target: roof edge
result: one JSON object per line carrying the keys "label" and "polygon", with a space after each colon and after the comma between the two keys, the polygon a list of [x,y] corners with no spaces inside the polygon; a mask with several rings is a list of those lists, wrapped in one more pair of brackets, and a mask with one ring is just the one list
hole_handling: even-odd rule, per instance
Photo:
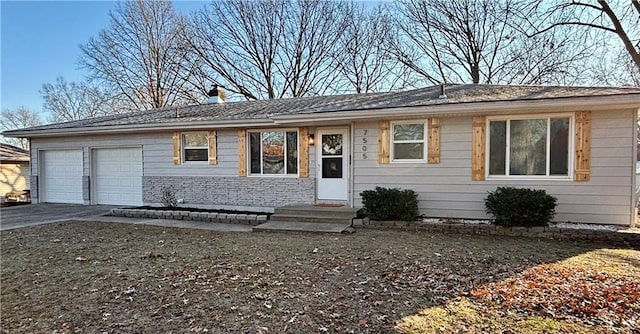
{"label": "roof edge", "polygon": [[2,132],[2,136],[14,138],[28,138],[43,137],[59,135],[69,135],[74,136],[88,134],[112,134],[125,133],[135,129],[138,132],[154,132],[163,130],[167,131],[176,130],[191,130],[204,128],[213,125],[218,128],[236,128],[244,125],[250,127],[268,126],[273,125],[273,121],[266,119],[246,119],[242,120],[237,120],[217,122],[206,121],[183,123],[157,123],[129,125],[107,126],[68,128],[60,128],[40,130],[13,130]]}
{"label": "roof edge", "polygon": [[302,114],[273,116],[272,120],[277,124],[284,124],[305,121],[315,121],[322,122],[330,120],[346,120],[373,119],[391,116],[398,117],[405,117],[429,115],[464,115],[509,112],[519,113],[528,112],[562,112],[588,110],[592,111],[614,109],[640,109],[640,100],[637,94],[624,94],[620,95],[556,98],[544,99],[519,100],[453,103],[433,105],[422,105],[390,108],[366,109],[368,113],[364,114],[365,109],[356,109],[341,111],[318,113],[308,113]]}

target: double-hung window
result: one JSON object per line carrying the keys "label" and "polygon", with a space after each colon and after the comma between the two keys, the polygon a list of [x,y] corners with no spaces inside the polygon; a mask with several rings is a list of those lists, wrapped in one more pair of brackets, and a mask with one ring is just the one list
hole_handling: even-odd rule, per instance
{"label": "double-hung window", "polygon": [[529,118],[490,118],[488,136],[488,176],[538,176],[562,178],[569,178],[571,172],[572,122],[572,115],[554,115]]}
{"label": "double-hung window", "polygon": [[406,121],[408,122],[395,122],[391,123],[392,130],[391,137],[391,151],[392,161],[397,162],[415,162],[419,161],[424,162],[426,153],[426,122]]}
{"label": "double-hung window", "polygon": [[252,175],[293,175],[298,174],[298,131],[284,131],[271,131],[249,132],[249,153],[250,171]]}
{"label": "double-hung window", "polygon": [[208,161],[208,133],[205,131],[199,131],[197,132],[192,132],[182,133],[182,150],[183,162]]}

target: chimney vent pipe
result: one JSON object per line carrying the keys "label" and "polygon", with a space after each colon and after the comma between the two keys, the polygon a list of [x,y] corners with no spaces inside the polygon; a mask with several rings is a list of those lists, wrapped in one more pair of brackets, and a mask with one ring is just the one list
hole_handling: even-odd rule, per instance
{"label": "chimney vent pipe", "polygon": [[225,93],[224,86],[220,85],[214,84],[211,90],[206,94],[209,96],[208,103],[224,103],[226,99],[226,95]]}
{"label": "chimney vent pipe", "polygon": [[443,82],[440,86],[440,88],[441,92],[438,98],[440,99],[444,99],[447,98],[445,87],[445,85]]}

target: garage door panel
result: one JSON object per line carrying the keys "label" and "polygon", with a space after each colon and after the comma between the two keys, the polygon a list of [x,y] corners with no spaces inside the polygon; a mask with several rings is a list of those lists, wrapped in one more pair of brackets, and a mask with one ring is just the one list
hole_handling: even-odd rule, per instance
{"label": "garage door panel", "polygon": [[43,176],[43,196],[45,202],[58,203],[70,203],[83,204],[82,189],[82,166],[83,162],[81,150],[48,150],[42,152],[43,164],[42,170]]}
{"label": "garage door panel", "polygon": [[94,181],[96,204],[127,205],[142,205],[142,152],[140,148],[111,148],[109,149],[98,149],[94,150]]}

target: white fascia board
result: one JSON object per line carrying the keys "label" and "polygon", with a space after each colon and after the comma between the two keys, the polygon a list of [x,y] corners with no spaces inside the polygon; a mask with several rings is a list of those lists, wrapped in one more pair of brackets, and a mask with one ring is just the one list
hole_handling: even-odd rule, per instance
{"label": "white fascia board", "polygon": [[248,120],[237,120],[216,122],[206,121],[179,123],[143,124],[127,125],[104,126],[90,127],[66,128],[39,130],[13,130],[2,132],[3,136],[15,138],[25,138],[46,137],[59,135],[64,136],[68,135],[73,136],[88,134],[112,134],[138,132],[152,132],[182,130],[199,130],[215,128],[216,129],[246,127],[258,127],[273,126],[273,121],[262,119],[250,119]]}
{"label": "white fascia board", "polygon": [[302,123],[336,121],[381,119],[391,117],[395,119],[430,116],[457,116],[511,113],[567,112],[588,110],[590,111],[623,109],[640,107],[640,95],[636,94],[630,95],[601,96],[572,98],[561,98],[530,100],[458,103],[420,106],[339,111],[276,116],[272,118],[276,124]]}

